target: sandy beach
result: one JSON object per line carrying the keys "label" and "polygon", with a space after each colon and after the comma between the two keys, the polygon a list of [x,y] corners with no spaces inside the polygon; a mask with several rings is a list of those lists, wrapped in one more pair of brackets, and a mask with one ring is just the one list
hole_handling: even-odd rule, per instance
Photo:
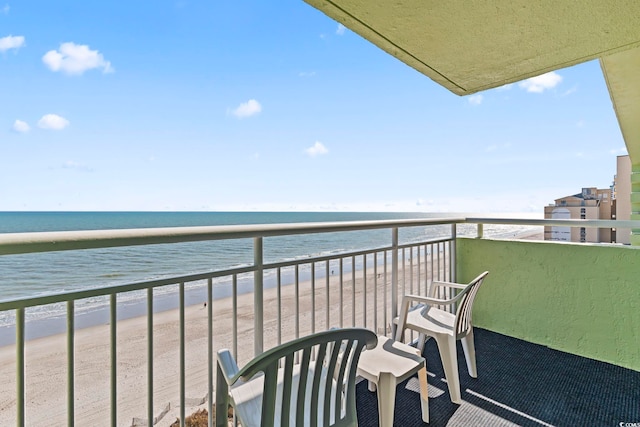
{"label": "sandy beach", "polygon": [[[60,334],[28,341],[25,345],[27,426],[65,425],[67,421],[67,377],[66,334]],[[75,336],[75,425],[86,426],[109,425],[110,390],[109,324],[76,330]],[[118,426],[131,426],[134,419],[147,419],[147,320],[145,316],[117,321],[117,364]],[[317,331],[340,325],[340,278],[337,271],[329,276],[329,290],[326,277],[318,278],[312,290],[311,282],[282,286],[280,300],[282,311],[281,342],[311,333],[313,322]],[[179,310],[170,310],[154,314],[154,416],[158,416],[170,408],[156,425],[169,426],[179,414],[180,389],[179,370]],[[382,268],[367,270],[366,283],[363,271],[357,271],[354,294],[351,273],[345,273],[343,280],[343,326],[362,325],[383,334],[391,319],[387,312],[386,328],[382,309],[385,299],[390,300],[390,266],[388,266],[386,289]],[[207,309],[202,303],[185,308],[186,381],[187,415],[206,405],[207,387]],[[3,384],[0,396],[0,418],[2,425],[14,425],[16,416],[15,345],[0,347],[0,374]],[[253,356],[254,305],[253,294],[242,294],[237,297],[238,317],[237,333],[238,361],[240,367]],[[213,302],[214,350],[233,347],[233,299],[225,298]],[[264,348],[272,347],[278,343],[278,289],[271,288],[264,291]],[[296,325],[296,292],[300,323]],[[413,281],[417,282],[418,270],[414,264]],[[425,271],[422,265],[421,278],[425,281]],[[412,276],[407,269],[405,281]],[[355,297],[355,313],[352,308]]]}

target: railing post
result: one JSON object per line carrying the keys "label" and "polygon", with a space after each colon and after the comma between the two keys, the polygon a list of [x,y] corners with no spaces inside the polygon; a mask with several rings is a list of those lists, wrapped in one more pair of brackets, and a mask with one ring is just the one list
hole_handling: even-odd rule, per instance
{"label": "railing post", "polygon": [[264,323],[263,302],[263,237],[255,237],[254,240],[254,355],[257,356],[262,354],[264,345],[263,341],[264,337],[263,330]]}
{"label": "railing post", "polygon": [[[483,237],[483,225],[482,223],[478,223],[477,226],[477,236],[475,236],[479,239],[482,239]],[[455,225],[454,226],[455,228]]]}
{"label": "railing post", "polygon": [[398,315],[398,242],[398,228],[394,227],[392,230],[392,264],[391,287],[391,321],[392,337],[395,337],[396,333],[396,325],[392,322]]}
{"label": "railing post", "polygon": [[75,423],[75,381],[74,377],[75,365],[74,351],[75,345],[74,341],[75,325],[75,319],[74,300],[67,301],[67,359],[68,363],[67,370],[67,404],[68,426],[73,427]]}
{"label": "railing post", "polygon": [[16,311],[16,386],[17,384],[16,409],[17,413],[16,424],[19,427],[25,427],[25,361],[24,357],[25,353],[25,308],[20,307]]}
{"label": "railing post", "polygon": [[[456,259],[457,261],[456,249],[457,241],[456,243],[457,237],[457,228],[456,224],[451,224],[451,237],[452,237],[449,260],[450,278],[452,282],[457,282],[457,264]],[[479,236],[482,231],[482,224],[479,224]]]}

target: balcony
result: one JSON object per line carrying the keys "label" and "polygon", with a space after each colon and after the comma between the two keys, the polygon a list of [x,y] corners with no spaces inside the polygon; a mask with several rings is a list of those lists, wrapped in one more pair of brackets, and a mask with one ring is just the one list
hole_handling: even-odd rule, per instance
{"label": "balcony", "polygon": [[[636,278],[640,257],[637,247],[483,238],[483,228],[496,224],[544,226],[549,225],[640,228],[635,222],[514,220],[479,218],[445,218],[441,219],[239,226],[0,235],[0,255],[34,256],[40,252],[83,253],[105,255],[95,249],[160,244],[169,251],[184,250],[184,242],[230,240],[251,241],[252,263],[218,270],[177,275],[118,285],[0,302],[0,314],[15,320],[1,331],[13,341],[0,349],[0,373],[4,386],[0,401],[0,417],[5,425],[144,425],[149,418],[164,426],[200,407],[211,409],[215,350],[230,347],[241,365],[259,352],[296,337],[335,326],[363,326],[389,336],[400,298],[405,292],[424,294],[432,280],[468,281],[480,271],[491,271],[478,296],[474,313],[479,379],[471,379],[461,370],[463,405],[450,404],[435,346],[429,342],[426,350],[429,373],[431,425],[535,425],[612,424],[640,422],[640,309],[640,287]],[[267,242],[272,238],[302,239],[310,235],[374,231],[387,235],[385,244],[316,256],[301,256],[286,260],[270,258]],[[420,425],[419,406],[410,379],[399,393],[397,413],[402,415],[402,425]],[[361,383],[358,394],[361,425],[377,425],[375,399]],[[406,229],[438,229],[428,239],[405,241],[401,238]],[[40,321],[36,316],[41,307],[52,307],[57,317]],[[42,327],[55,335],[36,339]],[[98,307],[90,317],[84,313],[87,307]]]}

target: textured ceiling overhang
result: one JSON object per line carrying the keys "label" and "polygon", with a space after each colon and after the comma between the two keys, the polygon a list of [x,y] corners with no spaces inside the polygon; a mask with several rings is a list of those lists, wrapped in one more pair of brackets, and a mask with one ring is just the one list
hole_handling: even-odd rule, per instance
{"label": "textured ceiling overhang", "polygon": [[601,65],[621,131],[626,144],[627,150],[633,163],[640,164],[640,47],[601,58]]}
{"label": "textured ceiling overhang", "polygon": [[515,82],[547,72],[640,46],[640,1],[636,0],[505,0],[501,1],[439,0],[304,0],[309,4],[458,95],[465,95]]}

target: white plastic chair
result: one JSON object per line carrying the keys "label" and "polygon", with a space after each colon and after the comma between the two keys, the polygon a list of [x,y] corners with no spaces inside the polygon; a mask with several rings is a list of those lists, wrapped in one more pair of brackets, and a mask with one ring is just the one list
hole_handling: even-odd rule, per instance
{"label": "white plastic chair", "polygon": [[[473,303],[478,290],[484,279],[489,272],[485,271],[466,285],[456,283],[433,281],[427,297],[412,295],[405,295],[402,300],[400,314],[396,321],[398,325],[395,340],[402,341],[405,329],[415,330],[420,333],[418,346],[422,351],[427,338],[432,337],[436,339],[449,390],[451,401],[458,404],[462,402],[461,397],[456,350],[456,341],[461,339],[469,375],[477,379],[477,373],[472,318]],[[438,288],[449,288],[451,297],[447,299],[434,298]],[[445,306],[453,307],[450,311],[439,308]]]}
{"label": "white plastic chair", "polygon": [[[357,426],[355,395],[356,368],[363,348],[376,348],[377,336],[370,330],[359,328],[344,328],[321,332],[286,343],[267,351],[251,361],[244,368],[239,369],[231,353],[225,349],[218,352],[216,387],[216,427],[227,427],[227,406],[231,404],[242,427],[334,426],[338,427]],[[294,364],[296,353],[299,358],[299,363]]]}

